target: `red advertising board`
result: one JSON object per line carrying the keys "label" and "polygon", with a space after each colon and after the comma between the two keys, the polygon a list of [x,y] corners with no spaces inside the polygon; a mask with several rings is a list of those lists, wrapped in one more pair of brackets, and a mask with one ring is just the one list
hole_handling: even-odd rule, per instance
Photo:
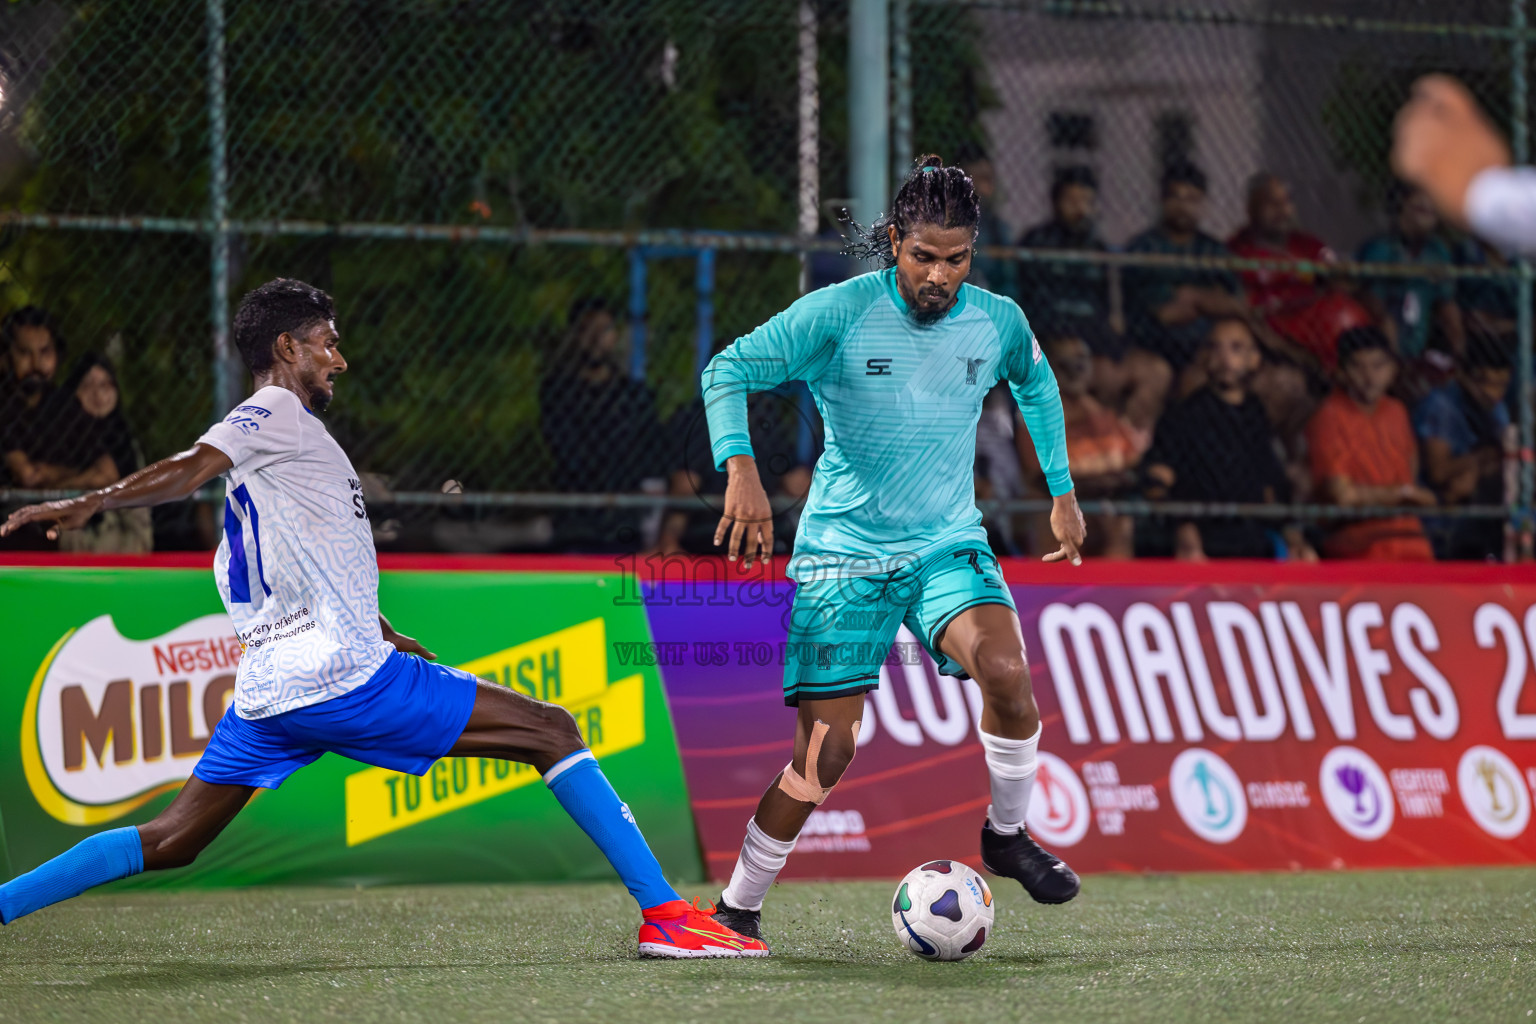
{"label": "red advertising board", "polygon": [[[1046,723],[1030,823],[1037,836],[1081,871],[1279,869],[1536,862],[1536,827],[1531,826],[1536,754],[1536,575],[1502,568],[1333,566],[1309,570],[1248,564],[1197,569],[1159,564],[1060,572],[1020,562],[1006,567],[1029,651],[1035,694]],[[891,877],[928,858],[947,856],[973,860],[989,791],[975,724],[981,702],[975,684],[937,675],[933,663],[904,635],[868,700],[854,765],[802,835],[785,877]],[[782,622],[792,592],[787,584],[713,586],[689,599],[677,585],[646,587],[646,602],[663,668],[710,874],[728,875],[747,820],[763,789],[789,757],[794,715],[780,699]]]}
{"label": "red advertising board", "polygon": [[[1221,563],[1199,566],[1152,562],[1065,567],[1016,562],[1003,565],[1020,617],[1045,728],[1030,822],[1037,836],[1081,871],[1328,868],[1536,862],[1536,566]],[[759,795],[790,757],[795,714],[782,703],[783,641],[793,589],[776,566],[744,573],[716,559],[383,556],[384,569],[618,573],[615,605],[644,606],[652,640],[613,644],[614,664],[660,666],[709,874],[727,876]],[[911,636],[901,636],[866,707],[857,755],[846,777],[804,830],[785,877],[892,877],[936,856],[976,861],[978,833],[989,795],[976,724],[981,698],[974,684],[941,676]],[[75,565],[207,566],[202,555],[69,559]],[[60,557],[9,554],[0,564],[61,564]]]}

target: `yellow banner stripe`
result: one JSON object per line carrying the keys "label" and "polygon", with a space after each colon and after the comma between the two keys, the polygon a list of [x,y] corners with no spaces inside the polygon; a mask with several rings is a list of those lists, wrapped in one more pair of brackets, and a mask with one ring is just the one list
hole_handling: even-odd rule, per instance
{"label": "yellow banner stripe", "polygon": [[[642,675],[634,675],[608,685],[604,619],[598,617],[464,664],[459,668],[536,699],[560,704],[571,711],[588,747],[600,758],[644,743],[644,688]],[[492,758],[441,758],[421,777],[375,767],[352,774],[345,781],[346,841],[350,847],[541,780],[533,767]]]}
{"label": "yellow banner stripe", "polygon": [[[370,768],[350,775],[345,782],[346,842],[351,847],[541,780],[540,774],[530,766],[491,758],[456,757],[440,759],[421,777],[379,768]],[[637,746],[644,742],[643,677],[637,674],[612,684],[601,697],[570,706],[590,748],[598,758]]]}

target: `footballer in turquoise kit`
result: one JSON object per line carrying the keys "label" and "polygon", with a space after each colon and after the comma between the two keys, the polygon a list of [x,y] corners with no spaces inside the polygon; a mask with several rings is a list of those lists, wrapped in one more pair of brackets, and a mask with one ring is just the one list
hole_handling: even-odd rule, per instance
{"label": "footballer in turquoise kit", "polygon": [[798,708],[794,758],[770,785],[747,829],[747,839],[717,914],[738,931],[758,935],[762,900],[811,811],[828,796],[853,758],[866,691],[874,689],[897,629],[905,622],[947,674],[975,679],[985,699],[979,732],[986,751],[993,799],[982,832],[982,861],[992,873],[1017,878],[1039,902],[1063,903],[1078,893],[1077,876],[1030,838],[1024,825],[1040,730],[1018,618],[975,506],[973,466],[976,431],[984,397],[996,382],[1007,380],[1025,420],[1054,500],[1051,525],[1061,547],[1044,559],[1079,564],[1084,528],[1068,466],[1062,408],[1054,376],[1021,310],[1011,299],[962,283],[970,270],[980,210],[972,181],[961,169],[926,156],[906,179],[888,214],[860,237],[883,269],[809,294],[717,355],[704,370],[702,385],[715,463],[729,473],[725,511],[716,535],[732,559],[772,551],[772,511],[757,474],[748,435],[746,395],[792,380],[806,380],[825,425],[825,444],[800,521],[788,574],[797,584],[789,629],[784,688],[786,704]]}

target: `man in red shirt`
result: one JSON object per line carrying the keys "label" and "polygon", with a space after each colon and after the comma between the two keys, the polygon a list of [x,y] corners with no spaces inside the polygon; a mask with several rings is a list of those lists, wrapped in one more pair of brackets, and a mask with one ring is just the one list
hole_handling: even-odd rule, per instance
{"label": "man in red shirt", "polygon": [[[1418,485],[1418,452],[1405,405],[1386,394],[1397,374],[1397,360],[1388,337],[1376,327],[1359,327],[1343,332],[1338,341],[1339,372],[1344,383],[1321,406],[1308,425],[1311,468],[1316,492],[1320,498],[1342,506],[1434,506],[1435,494]],[[1387,519],[1344,520],[1332,531],[1322,547],[1328,557],[1380,560],[1425,561],[1434,559],[1419,517],[1404,516]]]}
{"label": "man in red shirt", "polygon": [[[1335,367],[1334,341],[1342,331],[1374,322],[1368,311],[1343,291],[1329,287],[1327,280],[1312,272],[1268,269],[1244,271],[1241,277],[1250,304],[1270,327],[1305,350],[1326,373]],[[1229,250],[1243,258],[1274,260],[1303,260],[1317,264],[1336,263],[1337,256],[1321,239],[1297,229],[1297,214],[1288,183],[1269,172],[1261,172],[1249,180],[1247,199],[1248,223],[1227,242]]]}
{"label": "man in red shirt", "polygon": [[[1280,260],[1304,260],[1315,263],[1336,263],[1336,255],[1321,239],[1296,229],[1297,213],[1288,184],[1270,172],[1260,172],[1249,180],[1247,200],[1248,223],[1226,243],[1234,254],[1246,258]],[[1319,278],[1310,272],[1278,270],[1252,270],[1242,272],[1242,280],[1251,305],[1266,315],[1294,311],[1319,299],[1325,290]]]}

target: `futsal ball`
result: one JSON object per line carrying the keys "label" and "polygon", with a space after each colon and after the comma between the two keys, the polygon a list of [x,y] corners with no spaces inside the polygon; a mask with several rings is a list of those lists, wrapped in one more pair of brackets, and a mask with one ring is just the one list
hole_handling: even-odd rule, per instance
{"label": "futsal ball", "polygon": [[980,875],[959,861],[935,859],[910,871],[897,888],[892,905],[892,922],[898,937],[913,954],[928,960],[955,961],[964,959],[981,948],[993,927],[994,911],[992,894]]}

